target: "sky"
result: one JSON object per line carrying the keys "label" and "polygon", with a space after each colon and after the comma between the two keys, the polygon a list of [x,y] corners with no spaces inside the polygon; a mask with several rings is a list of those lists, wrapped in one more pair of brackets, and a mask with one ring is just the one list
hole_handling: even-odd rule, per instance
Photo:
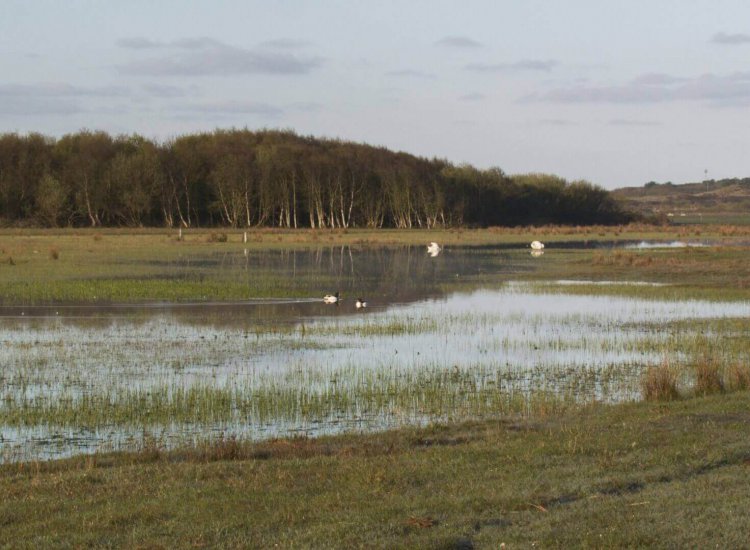
{"label": "sky", "polygon": [[220,128],[284,128],[306,135],[351,140],[484,168],[497,166],[509,174],[536,172],[554,173],[570,180],[585,179],[609,189],[654,181],[679,183],[750,175],[750,3],[745,0],[628,0],[347,1],[33,0],[0,0],[0,132],[38,132],[56,137],[85,128],[119,134],[137,133],[156,140]]}

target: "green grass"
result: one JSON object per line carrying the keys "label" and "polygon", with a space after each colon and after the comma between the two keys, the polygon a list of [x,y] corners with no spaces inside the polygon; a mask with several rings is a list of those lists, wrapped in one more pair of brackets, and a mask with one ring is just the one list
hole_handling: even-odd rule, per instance
{"label": "green grass", "polygon": [[518,547],[739,547],[746,544],[750,518],[745,510],[750,494],[747,478],[750,459],[750,393],[745,392],[657,404],[646,403],[611,406],[590,406],[581,411],[537,417],[532,420],[513,419],[401,430],[371,435],[282,440],[251,444],[229,440],[169,453],[151,445],[139,453],[85,457],[50,463],[14,464],[0,467],[0,541],[15,548],[72,547],[321,547],[455,548],[470,541],[477,548]]}
{"label": "green grass", "polygon": [[[482,369],[469,373],[459,373],[450,368],[436,369],[401,376],[357,373],[331,374],[342,378],[341,385],[334,379],[327,388],[309,389],[296,380],[296,384],[278,384],[270,381],[257,388],[232,385],[220,387],[202,384],[189,387],[163,386],[142,390],[123,389],[111,392],[106,388],[75,398],[60,395],[53,398],[6,395],[0,408],[0,426],[51,426],[77,428],[115,428],[135,430],[142,426],[199,425],[205,427],[221,424],[234,431],[270,424],[283,426],[287,423],[306,426],[322,423],[330,425],[335,418],[359,418],[363,426],[388,426],[419,423],[425,420],[494,417],[505,415],[534,415],[540,412],[563,411],[593,400],[592,387],[609,378],[626,378],[618,369],[605,370],[601,373],[584,369],[574,375],[563,374],[563,389],[556,387],[551,375],[539,369],[531,373]],[[612,386],[618,389],[626,383],[619,381]]]}

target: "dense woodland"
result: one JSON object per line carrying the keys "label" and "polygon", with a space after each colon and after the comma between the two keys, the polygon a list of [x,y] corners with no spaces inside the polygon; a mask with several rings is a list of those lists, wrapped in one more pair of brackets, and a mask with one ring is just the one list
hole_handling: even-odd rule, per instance
{"label": "dense woodland", "polygon": [[300,136],[290,131],[218,130],[208,133],[181,136],[160,144],[137,135],[111,136],[103,132],[83,131],[57,138],[36,134],[0,134],[0,221],[1,225],[76,226],[221,226],[234,227],[269,226],[290,228],[411,227],[565,224],[614,224],[632,219],[606,191],[585,181],[568,182],[555,176],[537,174],[509,177],[497,168],[483,170],[356,143]]}

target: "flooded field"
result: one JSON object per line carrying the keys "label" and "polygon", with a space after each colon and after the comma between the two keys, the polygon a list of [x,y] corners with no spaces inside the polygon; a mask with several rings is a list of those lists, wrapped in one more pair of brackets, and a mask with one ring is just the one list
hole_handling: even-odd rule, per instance
{"label": "flooded field", "polygon": [[[44,459],[84,452],[176,445],[222,437],[260,438],[294,434],[310,435],[528,412],[594,401],[613,402],[640,398],[640,378],[647,367],[665,362],[686,363],[709,348],[747,362],[749,349],[745,343],[750,302],[675,300],[610,295],[606,289],[623,285],[655,289],[669,287],[649,281],[591,281],[529,278],[564,247],[533,258],[526,249],[486,246],[453,248],[431,258],[422,247],[360,249],[348,247],[298,251],[228,252],[150,262],[147,268],[154,277],[172,278],[177,286],[189,273],[243,281],[250,287],[274,288],[274,281],[285,280],[286,296],[237,301],[121,304],[59,303],[0,307],[0,461]],[[339,290],[342,298],[336,305],[323,304],[322,295]],[[367,308],[356,308],[357,297],[367,301]]]}

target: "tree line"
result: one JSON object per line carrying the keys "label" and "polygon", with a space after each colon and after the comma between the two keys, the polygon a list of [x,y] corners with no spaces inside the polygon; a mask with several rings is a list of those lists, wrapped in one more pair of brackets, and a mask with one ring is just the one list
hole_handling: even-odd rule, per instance
{"label": "tree line", "polygon": [[290,131],[244,129],[191,134],[158,143],[138,135],[112,136],[104,132],[86,130],[56,138],[34,133],[23,135],[8,133],[0,135],[0,223],[4,225],[77,226],[151,226],[186,227],[216,226],[235,227],[268,226],[289,228],[412,227],[568,224],[616,224],[630,221],[633,215],[625,211],[604,189],[584,181],[569,182],[553,175],[535,174],[510,177],[498,168],[482,169],[351,142],[302,136]]}

